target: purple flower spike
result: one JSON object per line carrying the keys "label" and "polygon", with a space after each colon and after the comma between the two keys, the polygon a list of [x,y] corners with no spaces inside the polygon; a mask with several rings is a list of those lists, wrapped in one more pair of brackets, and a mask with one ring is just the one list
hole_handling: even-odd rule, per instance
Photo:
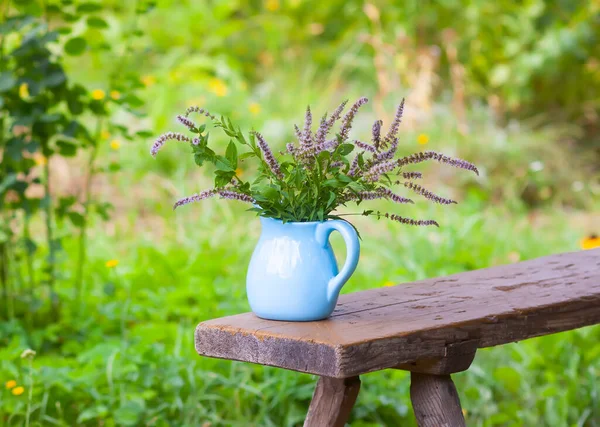
{"label": "purple flower spike", "polygon": [[372,200],[385,198],[385,195],[378,191],[361,191],[363,192],[358,192],[358,198],[361,200]]}
{"label": "purple flower spike", "polygon": [[258,141],[257,144],[262,152],[265,160],[271,170],[277,177],[281,179],[283,178],[283,174],[280,168],[279,164],[275,158],[269,146],[260,133],[256,132],[255,131],[255,135]]}
{"label": "purple flower spike", "polygon": [[375,160],[378,162],[387,160],[391,160],[393,159],[398,147],[398,140],[399,139],[395,138],[394,139],[390,145],[389,149],[383,152],[379,153],[375,156]]}
{"label": "purple flower spike", "polygon": [[236,200],[249,203],[253,203],[256,201],[250,196],[245,194],[230,190],[219,190],[217,191],[221,198],[233,200]]}
{"label": "purple flower spike", "polygon": [[375,147],[361,141],[357,140],[355,140],[354,143],[357,147],[364,151],[367,151],[371,153],[376,153],[376,151],[377,151]]}
{"label": "purple flower spike", "polygon": [[414,204],[413,200],[406,198],[405,198],[394,193],[389,189],[387,188],[379,188],[377,191],[385,198],[387,198],[391,200],[396,203],[405,203]]}
{"label": "purple flower spike", "polygon": [[306,110],[305,119],[304,130],[301,136],[301,145],[307,147],[312,144],[312,114],[309,105]]}
{"label": "purple flower spike", "polygon": [[444,163],[459,168],[472,171],[479,175],[478,169],[474,165],[467,161],[461,159],[453,158],[447,156],[433,151],[428,151],[424,152],[419,152],[397,160],[397,165],[401,167],[410,164],[418,163],[433,159],[441,163]]}
{"label": "purple flower spike", "polygon": [[316,144],[320,144],[324,143],[328,133],[331,129],[335,123],[339,119],[344,108],[348,101],[346,100],[337,107],[329,118],[323,117],[316,135],[315,142]]}
{"label": "purple flower spike", "polygon": [[[402,177],[407,180],[417,179],[421,179],[422,177],[422,173],[420,172],[404,172],[403,174],[402,172]],[[396,182],[399,183],[401,182]]]}
{"label": "purple flower spike", "polygon": [[398,132],[402,117],[403,113],[405,100],[403,98],[400,104],[397,109],[396,114],[388,132],[384,139],[381,143],[382,148],[385,148],[389,142],[393,141],[396,137]]}
{"label": "purple flower spike", "polygon": [[295,134],[297,138],[299,143],[301,143],[303,136],[301,131],[298,127],[297,125],[294,125]]}
{"label": "purple flower spike", "polygon": [[394,221],[404,224],[419,226],[426,226],[433,225],[439,228],[439,224],[433,220],[417,220],[409,218],[402,217],[398,215],[386,213],[383,216]]}
{"label": "purple flower spike", "polygon": [[404,185],[405,187],[410,189],[416,193],[436,203],[445,205],[452,204],[457,204],[457,202],[453,200],[441,197],[429,191],[417,184],[410,182],[405,182]]}
{"label": "purple flower spike", "polygon": [[172,132],[167,132],[156,139],[150,151],[152,156],[156,156],[157,153],[162,147],[166,141],[171,140],[190,142],[190,139],[184,135],[180,133]]}
{"label": "purple flower spike", "polygon": [[188,118],[180,115],[176,116],[177,121],[187,127],[192,132],[196,131],[196,126],[194,122]]}
{"label": "purple flower spike", "polygon": [[216,189],[210,189],[194,195],[180,199],[174,204],[173,209],[174,210],[180,206],[188,204],[193,202],[197,202],[213,196],[218,193]]}
{"label": "purple flower spike", "polygon": [[372,142],[376,149],[379,149],[380,141],[381,128],[383,124],[383,120],[378,120],[374,122],[372,129]]}
{"label": "purple flower spike", "polygon": [[367,103],[368,101],[367,97],[362,97],[354,103],[350,109],[346,114],[343,119],[341,128],[339,133],[341,137],[342,141],[347,141],[349,133],[351,129],[354,118],[360,107]]}
{"label": "purple flower spike", "polygon": [[192,106],[188,108],[187,108],[185,112],[185,116],[186,118],[193,112],[195,112],[199,114],[204,115],[212,120],[215,120],[215,116],[211,114],[206,110],[197,106]]}
{"label": "purple flower spike", "polygon": [[338,143],[337,139],[332,139],[324,142],[320,144],[312,146],[312,151],[315,156],[316,155],[323,151],[330,150],[334,148],[338,145]]}
{"label": "purple flower spike", "polygon": [[365,179],[369,182],[374,182],[378,180],[382,175],[393,170],[398,167],[397,162],[395,161],[387,161],[387,162],[375,164],[365,173]]}
{"label": "purple flower spike", "polygon": [[348,176],[353,177],[355,176],[359,169],[359,157],[360,156],[356,155],[350,167],[348,174]]}

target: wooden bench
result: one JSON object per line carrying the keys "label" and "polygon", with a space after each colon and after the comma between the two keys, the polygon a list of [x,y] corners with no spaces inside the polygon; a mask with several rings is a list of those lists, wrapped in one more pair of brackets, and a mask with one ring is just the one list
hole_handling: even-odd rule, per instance
{"label": "wooden bench", "polygon": [[549,256],[511,265],[495,267],[394,286],[342,295],[334,314],[327,320],[303,323],[267,321],[248,313],[202,322],[196,328],[195,345],[199,355],[250,362],[320,375],[304,426],[344,426],[360,389],[359,375],[384,369],[403,369],[411,372],[411,399],[419,427],[464,426],[465,422],[457,392],[450,375],[467,369],[473,360],[477,349],[499,345],[600,323],[600,249]]}

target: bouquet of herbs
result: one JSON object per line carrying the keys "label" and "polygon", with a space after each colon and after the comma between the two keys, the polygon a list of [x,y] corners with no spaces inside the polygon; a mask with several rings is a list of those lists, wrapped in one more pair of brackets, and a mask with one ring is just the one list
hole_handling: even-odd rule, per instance
{"label": "bouquet of herbs", "polygon": [[[154,157],[166,141],[173,140],[189,143],[197,165],[213,164],[216,186],[175,202],[174,208],[214,196],[246,202],[253,206],[249,209],[263,216],[290,222],[322,221],[331,218],[340,219],[334,212],[339,206],[377,199],[386,199],[398,204],[413,203],[410,199],[396,193],[392,187],[401,186],[435,203],[450,204],[457,202],[430,192],[416,182],[423,176],[418,172],[403,170],[406,166],[430,160],[479,173],[472,163],[431,151],[420,152],[404,157],[397,157],[398,141],[397,136],[403,113],[404,101],[398,106],[394,119],[386,133],[382,133],[383,121],[377,120],[373,125],[370,143],[348,138],[357,111],[368,101],[361,97],[344,113],[347,102],[343,102],[331,114],[322,116],[315,132],[311,107],[307,108],[303,128],[295,127],[296,141],[288,143],[278,159],[263,136],[258,132],[250,132],[247,136],[227,118],[218,118],[202,108],[191,107],[182,115],[177,115],[177,121],[187,128],[191,135],[169,132],[158,137],[151,148],[151,153]],[[223,156],[209,146],[209,135],[205,124],[199,125],[190,119],[192,112],[204,116],[216,127],[221,129],[230,139]],[[381,217],[411,225],[438,225],[436,221],[412,219],[396,214],[364,209],[361,215]],[[253,181],[247,181],[237,174],[239,162],[256,161],[259,172]],[[335,135],[329,136],[339,121],[339,128]]]}

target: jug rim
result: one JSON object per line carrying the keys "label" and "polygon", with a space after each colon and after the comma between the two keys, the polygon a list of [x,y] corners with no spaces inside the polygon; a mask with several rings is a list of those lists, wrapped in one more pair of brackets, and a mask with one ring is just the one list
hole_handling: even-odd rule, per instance
{"label": "jug rim", "polygon": [[333,221],[333,219],[326,219],[322,221],[288,221],[284,224],[283,220],[270,217],[260,216],[260,221],[267,220],[272,221],[281,224],[281,225],[286,225],[291,224],[299,226],[307,226],[321,224],[329,221]]}

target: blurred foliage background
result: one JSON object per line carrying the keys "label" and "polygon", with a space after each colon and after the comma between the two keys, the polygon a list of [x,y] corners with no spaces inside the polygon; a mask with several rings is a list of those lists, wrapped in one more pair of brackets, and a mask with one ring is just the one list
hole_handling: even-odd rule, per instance
{"label": "blurred foliage background", "polygon": [[[193,328],[202,319],[248,311],[244,288],[245,269],[259,232],[258,221],[233,202],[212,201],[171,212],[172,201],[210,186],[185,147],[172,143],[154,161],[148,153],[154,135],[175,127],[174,116],[194,104],[231,117],[244,128],[261,130],[272,144],[283,148],[308,103],[319,116],[346,98],[370,97],[370,107],[355,126],[356,135],[366,136],[375,117],[389,123],[398,100],[407,98],[400,145],[407,154],[427,148],[474,161],[482,173],[477,179],[445,168],[426,169],[427,186],[461,201],[457,207],[419,205],[403,208],[402,215],[436,218],[443,228],[433,231],[359,218],[354,222],[363,236],[361,262],[345,293],[595,246],[599,240],[588,237],[600,231],[600,42],[600,1],[585,1],[359,1],[251,0],[141,1],[1,1],[0,6],[0,366],[0,425],[145,425],[262,426],[301,425],[315,382],[311,376],[244,364],[197,358],[193,349]],[[469,425],[490,426],[600,426],[600,329],[593,327],[480,352],[470,371],[455,376]],[[350,423],[354,426],[414,425],[405,372],[382,372],[367,375]],[[333,248],[343,258],[343,245],[336,235]]]}

